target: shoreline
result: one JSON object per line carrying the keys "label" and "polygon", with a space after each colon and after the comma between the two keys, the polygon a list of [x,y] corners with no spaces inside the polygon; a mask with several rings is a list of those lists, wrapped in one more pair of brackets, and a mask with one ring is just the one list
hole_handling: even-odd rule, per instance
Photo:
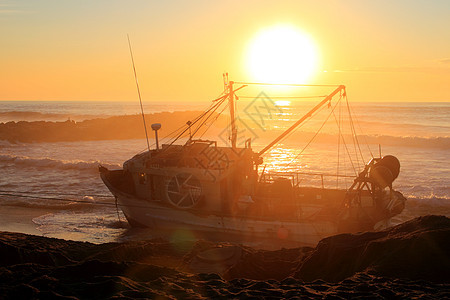
{"label": "shoreline", "polygon": [[38,230],[39,225],[35,224],[32,219],[51,213],[50,209],[39,208],[35,208],[4,205],[2,204],[0,207],[0,231],[5,231],[17,233],[21,233],[39,236],[43,236],[42,232]]}
{"label": "shoreline", "polygon": [[442,216],[428,216],[415,219],[383,231],[354,234],[342,234],[323,239],[316,248],[296,248],[271,251],[259,250],[231,243],[218,243],[202,241],[174,243],[157,239],[118,243],[95,244],[0,231],[0,294],[5,299],[30,298],[52,298],[101,299],[115,297],[123,299],[144,298],[169,298],[198,299],[208,298],[235,299],[261,298],[280,299],[299,297],[307,299],[326,298],[340,299],[359,298],[405,298],[443,299],[450,295],[450,260],[448,239],[450,234],[450,219]]}

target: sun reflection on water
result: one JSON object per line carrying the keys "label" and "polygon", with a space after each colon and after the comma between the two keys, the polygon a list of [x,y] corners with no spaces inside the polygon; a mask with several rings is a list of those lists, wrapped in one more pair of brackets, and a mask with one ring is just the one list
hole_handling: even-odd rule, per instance
{"label": "sun reflection on water", "polygon": [[[279,100],[275,101],[275,103],[278,107],[279,106],[283,107],[290,106],[291,102],[292,101],[284,100]],[[281,113],[284,115],[287,113]]]}
{"label": "sun reflection on water", "polygon": [[[335,188],[348,188],[353,181],[353,177],[357,175],[355,172],[361,171],[362,166],[355,165],[356,169],[353,169],[353,165],[349,163],[342,151],[338,153],[335,147],[329,144],[324,144],[317,146],[308,148],[304,151],[303,147],[290,147],[281,145],[275,148],[264,156],[264,163],[259,170],[261,174],[264,169],[264,174],[275,173],[277,177],[281,172],[290,176],[295,173],[296,181],[299,181],[301,185],[309,185],[318,187]],[[339,179],[335,174],[339,174]]]}

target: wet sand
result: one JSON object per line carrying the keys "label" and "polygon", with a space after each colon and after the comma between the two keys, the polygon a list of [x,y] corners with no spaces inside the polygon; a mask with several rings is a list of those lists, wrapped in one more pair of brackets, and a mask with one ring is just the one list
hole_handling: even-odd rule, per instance
{"label": "wet sand", "polygon": [[4,205],[0,205],[0,231],[17,232],[35,235],[43,235],[37,228],[37,226],[32,220],[37,217],[50,213],[50,210],[45,209],[41,208],[28,208]]}
{"label": "wet sand", "polygon": [[156,240],[121,243],[94,244],[5,232],[0,232],[0,295],[7,299],[29,298],[100,299],[115,297],[123,299],[148,298],[168,299],[173,298],[193,299],[212,298],[267,298],[274,299],[297,298],[307,299],[320,298],[340,299],[357,298],[371,299],[398,298],[444,299],[450,296],[450,219],[442,216],[428,216],[418,218],[384,231],[355,234],[343,234],[324,239],[314,248],[297,248],[272,251],[259,250],[235,244],[200,241],[194,242],[171,242]]}

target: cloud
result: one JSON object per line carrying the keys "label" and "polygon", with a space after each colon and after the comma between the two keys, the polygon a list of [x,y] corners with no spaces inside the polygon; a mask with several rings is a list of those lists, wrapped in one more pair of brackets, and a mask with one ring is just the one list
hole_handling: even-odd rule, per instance
{"label": "cloud", "polygon": [[0,15],[7,15],[26,14],[31,13],[31,11],[26,10],[18,8],[18,7],[19,6],[8,3],[1,3],[0,6]]}
{"label": "cloud", "polygon": [[[450,68],[446,66],[444,67],[412,66],[381,66],[377,67],[359,67],[351,69],[342,69],[330,70],[327,72],[332,72],[339,73],[346,72],[351,73],[349,72],[374,73],[384,73],[407,72],[422,72],[426,73],[443,72],[450,72]],[[443,64],[450,64],[450,59],[446,59],[439,61]]]}
{"label": "cloud", "polygon": [[17,14],[26,13],[25,11],[10,9],[1,9],[0,7],[0,14]]}
{"label": "cloud", "polygon": [[325,72],[344,73],[353,73],[357,72],[364,73],[397,73],[395,72],[403,73],[407,72],[426,73],[450,73],[450,58],[441,58],[439,59],[434,59],[430,60],[422,61],[421,65],[397,66],[372,66],[370,67],[366,66],[343,69],[326,70]]}

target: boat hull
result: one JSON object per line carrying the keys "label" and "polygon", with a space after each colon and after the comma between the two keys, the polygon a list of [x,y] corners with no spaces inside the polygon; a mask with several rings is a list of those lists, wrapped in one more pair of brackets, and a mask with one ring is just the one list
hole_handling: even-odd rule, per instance
{"label": "boat hull", "polygon": [[117,186],[117,182],[123,182],[123,175],[116,180],[114,172],[121,175],[120,171],[112,171],[100,169],[101,177],[107,187],[116,198],[118,206],[122,210],[130,225],[134,227],[142,227],[153,228],[155,232],[187,230],[195,233],[194,235],[201,238],[212,238],[225,241],[235,241],[245,244],[249,243],[253,244],[260,242],[262,248],[275,248],[291,246],[309,246],[314,247],[321,239],[341,232],[336,218],[301,219],[293,221],[287,220],[278,220],[229,215],[220,215],[203,211],[187,210],[178,210],[161,201],[151,201],[136,197],[131,190]]}
{"label": "boat hull", "polygon": [[[132,227],[145,227],[153,229],[157,232],[191,231],[196,238],[200,238],[238,242],[244,244],[260,244],[260,247],[270,249],[294,246],[316,246],[321,239],[336,234],[358,232],[370,230],[380,230],[390,226],[391,215],[387,215],[374,221],[373,218],[364,218],[372,221],[361,221],[361,215],[367,216],[367,210],[353,209],[343,207],[339,210],[330,210],[326,213],[321,215],[316,212],[314,217],[299,217],[295,219],[279,219],[263,217],[227,214],[221,214],[199,209],[177,209],[164,201],[155,201],[139,198],[134,194],[131,180],[128,185],[127,177],[123,170],[116,170],[110,171],[100,166],[101,177],[107,187],[115,197],[118,205]],[[310,210],[318,212],[323,212],[312,203],[310,207],[301,207],[306,211]]]}
{"label": "boat hull", "polygon": [[132,196],[121,193],[116,195],[119,207],[123,212],[130,224],[137,226],[146,227],[158,230],[168,230],[172,231],[183,230],[187,230],[219,238],[219,235],[226,237],[230,236],[239,237],[240,242],[260,240],[269,240],[287,243],[292,242],[298,245],[305,246],[315,246],[322,238],[338,233],[337,226],[334,222],[329,221],[303,222],[294,222],[263,220],[252,219],[229,216],[220,216],[212,214],[195,214],[188,211],[176,210],[156,203],[152,203],[138,199]]}

